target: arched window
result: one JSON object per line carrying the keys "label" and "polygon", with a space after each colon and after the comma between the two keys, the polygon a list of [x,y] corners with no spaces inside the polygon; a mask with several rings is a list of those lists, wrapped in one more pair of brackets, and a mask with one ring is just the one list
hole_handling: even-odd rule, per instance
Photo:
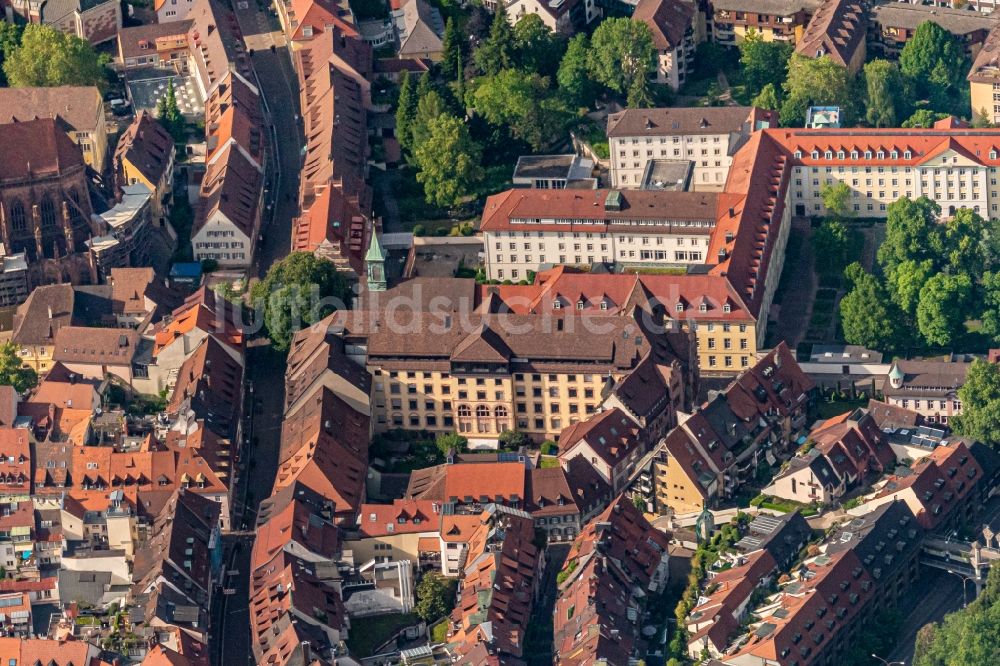
{"label": "arched window", "polygon": [[45,196],[42,200],[40,206],[41,223],[43,227],[51,227],[56,225],[56,217],[55,206],[50,196]]}
{"label": "arched window", "polygon": [[82,215],[80,206],[81,200],[81,194],[76,190],[71,190],[70,196],[74,205],[69,205],[68,207],[71,219],[74,223],[78,222],[82,219]]}
{"label": "arched window", "polygon": [[488,405],[477,405],[475,410],[476,414],[476,426],[479,433],[484,433],[493,431],[491,419],[491,411]]}
{"label": "arched window", "polygon": [[495,408],[494,413],[497,418],[504,418],[508,417],[508,411],[506,406],[500,405]]}
{"label": "arched window", "polygon": [[465,404],[460,404],[458,407],[458,417],[470,417],[472,416],[470,407]]}
{"label": "arched window", "polygon": [[25,230],[26,224],[26,219],[24,206],[21,201],[15,200],[10,207],[10,212],[12,228],[15,231],[21,231]]}

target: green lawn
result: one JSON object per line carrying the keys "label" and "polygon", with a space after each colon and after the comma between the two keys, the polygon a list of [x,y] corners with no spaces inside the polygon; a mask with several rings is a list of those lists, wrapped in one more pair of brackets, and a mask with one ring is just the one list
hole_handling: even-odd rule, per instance
{"label": "green lawn", "polygon": [[431,629],[431,639],[434,644],[444,643],[447,639],[447,633],[449,625],[449,621],[446,617],[436,624]]}
{"label": "green lawn", "polygon": [[394,614],[352,619],[347,644],[352,656],[359,658],[372,656],[375,650],[386,641],[393,637],[398,631],[419,621],[418,617],[412,613],[407,614]]}
{"label": "green lawn", "polygon": [[819,399],[816,404],[817,417],[821,419],[827,419],[852,411],[857,408],[867,406],[869,400],[837,400],[830,403],[824,399]]}
{"label": "green lawn", "polygon": [[555,456],[542,456],[540,460],[539,467],[543,469],[550,468],[556,468],[560,467],[559,459]]}

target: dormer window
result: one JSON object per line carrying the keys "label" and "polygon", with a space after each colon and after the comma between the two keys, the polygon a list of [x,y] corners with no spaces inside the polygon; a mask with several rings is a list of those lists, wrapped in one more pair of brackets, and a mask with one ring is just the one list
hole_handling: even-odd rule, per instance
{"label": "dormer window", "polygon": [[885,154],[884,151],[880,150],[877,153],[877,159],[881,160],[885,158]]}
{"label": "dormer window", "polygon": [[606,300],[605,300],[601,302],[600,307],[601,310],[607,310],[608,308],[608,304]]}
{"label": "dormer window", "polygon": [[561,309],[561,302],[558,298],[553,301],[553,308],[556,309]]}
{"label": "dormer window", "polygon": [[730,313],[731,311],[731,304],[727,303],[723,305],[723,312],[726,313]]}
{"label": "dormer window", "polygon": [[912,157],[912,153],[910,150],[906,150],[903,154],[904,155],[904,159],[911,159]]}
{"label": "dormer window", "polygon": [[991,150],[989,154],[989,158],[992,160],[997,158],[997,152],[994,148],[993,150]]}
{"label": "dormer window", "polygon": [[578,310],[583,310],[584,308],[584,302],[582,299],[577,301],[576,308]]}
{"label": "dormer window", "polygon": [[676,305],[676,311],[679,312],[683,312],[684,310],[684,304],[680,302],[679,301]]}
{"label": "dormer window", "polygon": [[837,159],[841,160],[845,159],[845,153],[842,149],[837,152]]}
{"label": "dormer window", "polygon": [[864,158],[869,161],[872,157],[872,153],[869,149],[864,152]]}
{"label": "dormer window", "polygon": [[854,160],[858,159],[859,154],[857,150],[852,150],[851,153],[851,159]]}
{"label": "dormer window", "polygon": [[833,155],[832,151],[828,150],[824,152],[824,158],[828,160],[832,159]]}
{"label": "dormer window", "polygon": [[813,150],[811,153],[812,160],[813,159],[818,159],[819,157],[819,151],[817,150]]}
{"label": "dormer window", "polygon": [[898,159],[898,151],[894,149],[894,150],[891,151],[890,156],[892,160]]}
{"label": "dormer window", "polygon": [[702,302],[699,307],[699,311],[703,313],[707,312],[708,308],[706,303]]}
{"label": "dormer window", "polygon": [[794,157],[797,159],[801,159],[802,157],[802,153],[800,150],[796,150],[794,153]]}

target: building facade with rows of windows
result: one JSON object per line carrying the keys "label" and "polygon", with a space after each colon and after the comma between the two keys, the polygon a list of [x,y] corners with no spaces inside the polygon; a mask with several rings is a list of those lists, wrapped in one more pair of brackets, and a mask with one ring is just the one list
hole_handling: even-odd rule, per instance
{"label": "building facade with rows of windows", "polygon": [[609,142],[611,182],[612,187],[625,189],[642,187],[648,164],[651,160],[678,160],[691,162],[692,168],[691,189],[705,191],[722,190],[736,151],[742,146],[753,131],[776,124],[774,113],[753,107],[692,107],[686,108],[630,109],[612,114],[608,118],[607,134]]}
{"label": "building facade with rows of windows", "polygon": [[[416,279],[378,295],[378,302],[365,303],[362,309],[335,313],[327,326],[342,336],[350,358],[364,365],[372,377],[371,407],[374,432],[398,429],[461,433],[471,441],[495,441],[502,432],[515,429],[539,440],[557,438],[562,429],[599,411],[606,397],[614,393],[617,386],[645,363],[654,365],[661,379],[656,390],[667,396],[671,411],[681,411],[689,401],[688,388],[696,385],[695,347],[691,333],[675,326],[655,327],[653,317],[619,313],[571,313],[556,316],[510,308],[494,292],[486,292],[471,279]],[[393,303],[414,296],[416,305],[401,309]]]}

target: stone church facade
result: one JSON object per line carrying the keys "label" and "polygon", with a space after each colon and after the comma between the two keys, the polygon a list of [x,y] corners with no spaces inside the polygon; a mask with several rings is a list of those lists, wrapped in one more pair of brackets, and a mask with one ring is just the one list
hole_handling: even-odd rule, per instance
{"label": "stone church facade", "polygon": [[56,283],[88,284],[96,282],[97,276],[86,241],[105,231],[94,227],[88,184],[87,168],[79,148],[52,119],[42,119],[0,125],[0,146],[4,146],[5,157],[0,163],[0,239],[7,254],[24,252],[28,263],[31,286]]}

